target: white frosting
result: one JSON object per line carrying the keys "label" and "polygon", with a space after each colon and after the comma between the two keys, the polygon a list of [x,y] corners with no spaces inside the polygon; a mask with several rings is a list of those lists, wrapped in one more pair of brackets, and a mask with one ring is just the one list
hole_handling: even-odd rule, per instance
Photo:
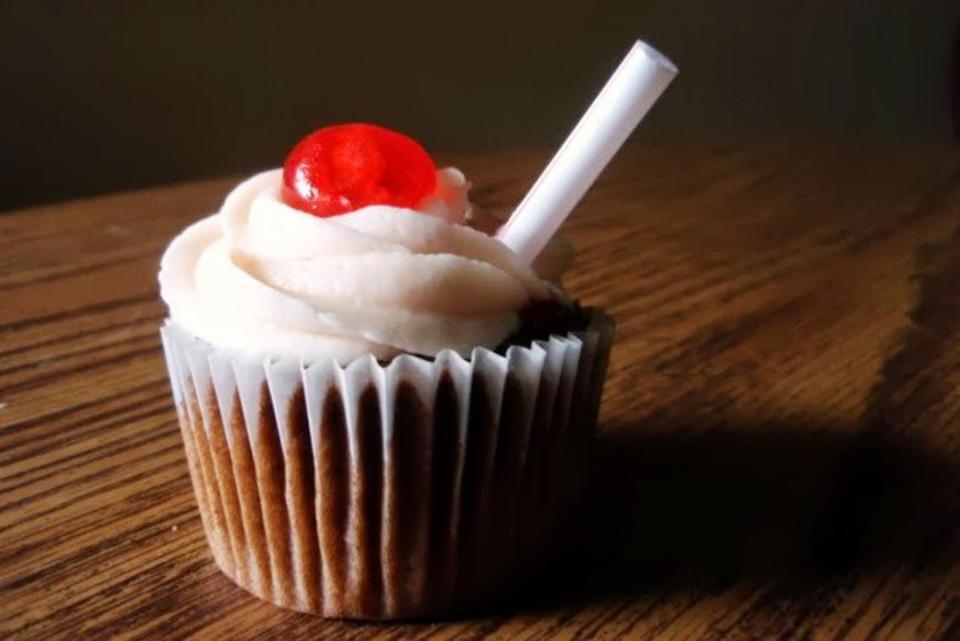
{"label": "white frosting", "polygon": [[160,287],[172,320],[213,346],[272,356],[292,355],[307,360],[329,357],[343,362],[368,353],[383,359],[404,351],[431,356],[448,347],[466,356],[474,346],[495,347],[519,327],[518,311],[531,299],[561,295],[498,240],[465,225],[469,210],[467,182],[458,170],[439,170],[437,191],[414,210],[387,206],[371,206],[330,218],[317,217],[286,206],[281,199],[282,170],[265,171],[241,183],[228,195],[219,213],[192,224],[172,241],[161,260]]}

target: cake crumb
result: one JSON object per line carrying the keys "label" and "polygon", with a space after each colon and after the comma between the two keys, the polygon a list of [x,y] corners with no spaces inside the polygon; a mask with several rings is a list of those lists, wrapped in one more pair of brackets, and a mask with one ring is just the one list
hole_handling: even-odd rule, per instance
{"label": "cake crumb", "polygon": [[171,531],[175,532],[179,530],[178,529],[179,526],[175,524],[176,525],[171,526]]}

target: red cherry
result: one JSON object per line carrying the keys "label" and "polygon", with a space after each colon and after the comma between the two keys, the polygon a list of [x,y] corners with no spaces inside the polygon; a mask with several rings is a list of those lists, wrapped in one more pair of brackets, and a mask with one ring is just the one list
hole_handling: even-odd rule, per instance
{"label": "red cherry", "polygon": [[429,155],[415,140],[391,130],[370,124],[355,123],[335,125],[319,129],[301,140],[286,157],[283,170],[283,200],[290,206],[321,217],[333,216],[375,204],[403,207],[414,207],[436,190],[436,167]]}

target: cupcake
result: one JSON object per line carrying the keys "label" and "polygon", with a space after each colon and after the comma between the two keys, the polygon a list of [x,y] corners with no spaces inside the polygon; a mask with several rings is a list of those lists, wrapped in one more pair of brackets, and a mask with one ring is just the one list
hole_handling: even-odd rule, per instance
{"label": "cupcake", "polygon": [[162,259],[159,281],[169,315],[161,333],[189,468],[203,525],[215,562],[237,585],[278,606],[332,617],[384,619],[439,615],[484,603],[540,561],[579,473],[584,442],[594,430],[612,334],[611,320],[570,300],[558,282],[567,261],[561,245],[549,246],[532,268],[491,234],[497,222],[470,205],[466,178],[454,168],[438,169],[420,145],[404,135],[370,124],[324,127],[293,148],[282,169],[259,173],[235,187],[216,214],[190,225],[171,242]]}

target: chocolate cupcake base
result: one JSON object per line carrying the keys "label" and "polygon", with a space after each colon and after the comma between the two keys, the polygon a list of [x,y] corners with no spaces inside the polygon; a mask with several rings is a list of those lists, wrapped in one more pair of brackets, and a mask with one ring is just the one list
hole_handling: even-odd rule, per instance
{"label": "chocolate cupcake base", "polygon": [[593,435],[613,331],[611,319],[595,311],[586,330],[507,349],[504,355],[478,347],[467,360],[448,350],[432,360],[404,354],[383,365],[367,356],[343,366],[333,362],[305,364],[292,359],[258,360],[211,347],[169,321],[161,332],[190,472],[203,525],[216,563],[232,580],[256,596],[286,608],[341,618],[390,619],[446,614],[482,604],[541,558],[578,472],[584,441]]}

